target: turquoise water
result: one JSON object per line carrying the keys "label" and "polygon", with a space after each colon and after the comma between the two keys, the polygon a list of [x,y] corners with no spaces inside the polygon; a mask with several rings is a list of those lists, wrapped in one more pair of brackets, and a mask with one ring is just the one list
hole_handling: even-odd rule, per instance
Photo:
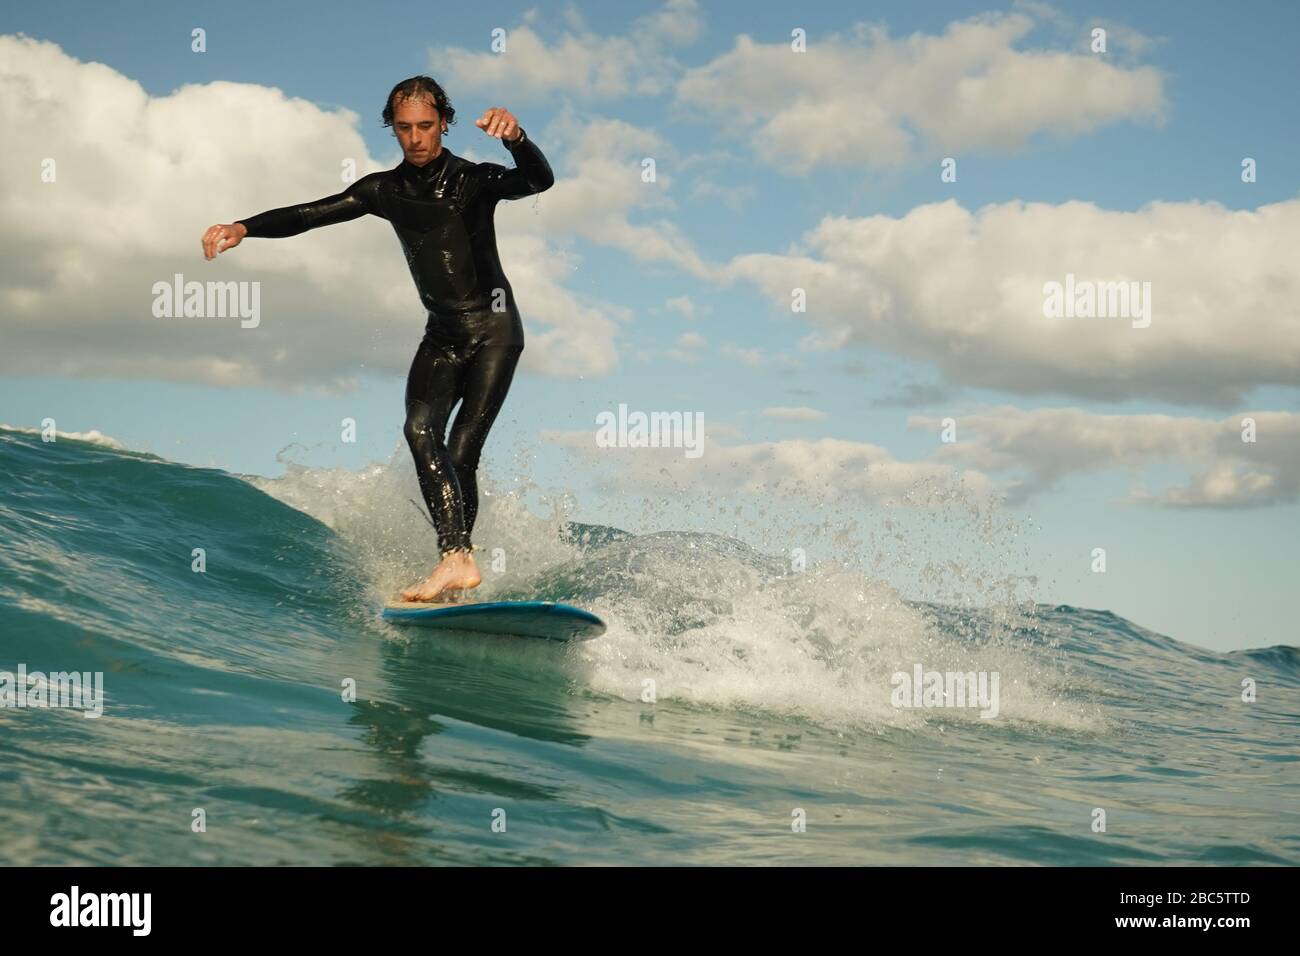
{"label": "turquoise water", "polygon": [[[844,568],[814,566],[795,576],[780,562],[727,537],[679,532],[638,536],[537,518],[505,494],[488,500],[476,539],[487,544],[483,598],[561,600],[594,610],[610,624],[606,637],[578,646],[392,628],[377,617],[385,598],[425,570],[431,533],[408,503],[414,479],[402,460],[355,475],[296,468],[276,481],[181,465],[99,443],[0,430],[0,670],[103,672],[103,717],[68,708],[0,708],[0,861],[11,864],[817,864],[1300,864],[1300,651],[1290,646],[1220,655],[1179,643],[1103,611],[1024,604],[978,611],[904,602],[887,586]],[[930,668],[999,674],[999,713],[984,720],[977,709],[894,707],[892,674]],[[1258,700],[1242,702],[1242,679],[1254,680]],[[206,571],[192,571],[194,549],[204,549]],[[195,810],[203,811],[206,832],[192,832]],[[1095,810],[1105,810],[1105,832],[1094,832]]]}

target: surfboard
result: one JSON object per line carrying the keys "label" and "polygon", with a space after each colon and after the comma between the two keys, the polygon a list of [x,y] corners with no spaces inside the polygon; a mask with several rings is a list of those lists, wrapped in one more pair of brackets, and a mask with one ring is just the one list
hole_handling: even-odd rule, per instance
{"label": "surfboard", "polygon": [[595,614],[566,604],[540,601],[494,602],[468,604],[435,604],[420,602],[399,602],[385,606],[382,617],[394,624],[410,625],[449,631],[466,631],[489,634],[539,638],[560,641],[578,641],[596,638],[605,632],[606,624]]}

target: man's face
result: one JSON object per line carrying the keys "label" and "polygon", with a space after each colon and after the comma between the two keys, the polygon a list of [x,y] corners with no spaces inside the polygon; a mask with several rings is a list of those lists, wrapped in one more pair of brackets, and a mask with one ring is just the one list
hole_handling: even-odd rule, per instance
{"label": "man's face", "polygon": [[398,99],[394,105],[393,128],[407,161],[416,166],[423,166],[434,158],[441,148],[441,139],[445,126],[433,104],[433,96],[426,94],[416,99]]}

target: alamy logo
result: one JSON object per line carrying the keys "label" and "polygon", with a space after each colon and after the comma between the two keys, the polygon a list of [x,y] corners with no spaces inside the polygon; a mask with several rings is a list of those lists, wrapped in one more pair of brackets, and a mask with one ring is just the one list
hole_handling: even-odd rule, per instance
{"label": "alamy logo", "polygon": [[86,718],[99,718],[103,712],[103,672],[52,672],[47,675],[38,671],[28,672],[25,663],[19,663],[17,673],[0,670],[0,707],[15,708],[70,708],[84,710]]}
{"label": "alamy logo", "polygon": [[1044,284],[1043,291],[1044,296],[1043,313],[1046,318],[1131,318],[1132,328],[1145,328],[1151,325],[1151,282],[1101,282],[1076,279],[1074,273],[1067,273],[1065,283],[1050,281]]}
{"label": "alamy logo", "polygon": [[185,281],[182,273],[176,273],[172,284],[162,281],[154,283],[151,290],[155,296],[152,308],[153,315],[158,318],[215,318],[240,317],[242,328],[256,328],[260,323],[260,282],[256,281]]}
{"label": "alamy logo", "polygon": [[1000,672],[951,672],[923,671],[922,664],[916,663],[911,675],[905,672],[895,672],[890,680],[894,688],[891,694],[891,704],[898,708],[954,708],[981,707],[980,718],[995,718],[999,710]]}
{"label": "alamy logo", "polygon": [[81,895],[78,886],[72,885],[70,894],[58,893],[51,897],[51,907],[50,924],[55,927],[132,927],[134,936],[148,936],[151,929],[151,893],[92,893]]}
{"label": "alamy logo", "polygon": [[595,438],[597,446],[604,448],[612,447],[629,448],[646,447],[685,448],[686,458],[699,458],[702,454],[703,430],[703,412],[673,412],[628,412],[628,405],[620,403],[617,414],[608,410],[596,415],[597,430]]}

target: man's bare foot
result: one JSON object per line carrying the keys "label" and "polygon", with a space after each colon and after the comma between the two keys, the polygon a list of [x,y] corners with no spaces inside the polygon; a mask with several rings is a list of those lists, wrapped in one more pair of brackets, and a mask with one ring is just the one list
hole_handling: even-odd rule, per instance
{"label": "man's bare foot", "polygon": [[471,553],[466,551],[449,551],[426,580],[403,591],[402,596],[405,601],[426,602],[445,601],[458,596],[452,593],[476,587],[481,583],[481,576]]}

